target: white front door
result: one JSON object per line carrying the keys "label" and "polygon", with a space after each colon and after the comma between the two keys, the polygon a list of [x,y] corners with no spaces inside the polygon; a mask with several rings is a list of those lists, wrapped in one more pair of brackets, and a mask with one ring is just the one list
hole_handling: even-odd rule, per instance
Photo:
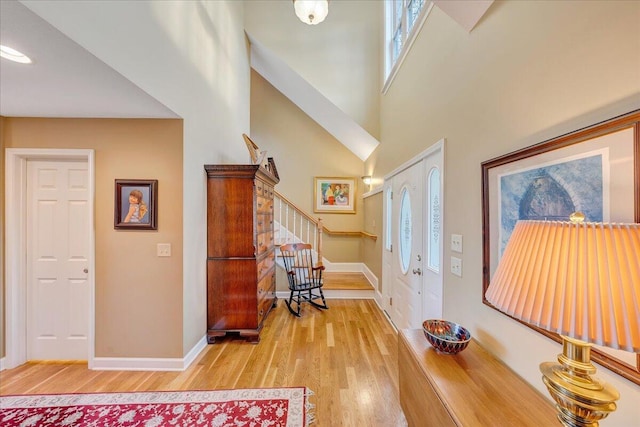
{"label": "white front door", "polygon": [[419,162],[394,176],[392,183],[393,198],[392,203],[392,218],[391,225],[396,231],[392,233],[393,237],[392,276],[390,316],[397,328],[420,328],[422,321],[422,303],[424,260],[423,255],[423,234],[422,230],[423,216],[423,188],[424,174],[423,163]]}
{"label": "white front door", "polygon": [[382,281],[382,307],[392,321],[391,316],[393,305],[393,295],[394,271],[393,267],[394,263],[394,244],[397,251],[396,237],[398,228],[393,226],[393,186],[391,180],[384,183],[383,220],[383,234],[384,244],[382,259],[383,264],[382,269],[383,274]]}
{"label": "white front door", "polygon": [[444,254],[443,236],[444,224],[443,220],[444,138],[385,177],[383,211],[383,224],[384,244],[382,260],[383,279],[382,290],[382,306],[391,320],[397,328],[421,328],[423,320],[443,317],[443,281],[442,262]]}
{"label": "white front door", "polygon": [[424,190],[425,198],[424,202],[425,224],[424,230],[425,234],[424,245],[425,258],[423,304],[423,313],[424,319],[441,319],[443,315],[443,283],[442,260],[443,255],[442,204],[442,166],[443,160],[441,150],[436,150],[428,155],[423,161],[425,169],[425,183]]}
{"label": "white front door", "polygon": [[90,253],[90,210],[88,162],[83,160],[53,161],[28,160],[27,165],[27,209],[26,213],[27,275],[26,300],[27,360],[88,360],[88,338],[90,323],[90,281],[88,272]]}

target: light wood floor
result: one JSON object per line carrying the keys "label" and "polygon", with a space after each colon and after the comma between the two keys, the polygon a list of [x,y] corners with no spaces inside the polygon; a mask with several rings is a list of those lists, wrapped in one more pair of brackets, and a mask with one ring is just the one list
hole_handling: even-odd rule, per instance
{"label": "light wood floor", "polygon": [[310,402],[315,405],[315,427],[330,426],[406,426],[406,421],[399,404],[398,381],[397,334],[373,300],[328,300],[329,310],[321,311],[304,304],[301,319],[290,315],[282,300],[268,317],[261,335],[261,341],[257,346],[229,336],[213,345],[208,345],[186,371],[177,372],[89,371],[85,363],[29,363],[13,369],[0,372],[0,395],[15,394],[189,390],[265,387],[306,386],[314,392]]}
{"label": "light wood floor", "polygon": [[323,290],[370,290],[374,288],[363,273],[339,272],[323,272]]}

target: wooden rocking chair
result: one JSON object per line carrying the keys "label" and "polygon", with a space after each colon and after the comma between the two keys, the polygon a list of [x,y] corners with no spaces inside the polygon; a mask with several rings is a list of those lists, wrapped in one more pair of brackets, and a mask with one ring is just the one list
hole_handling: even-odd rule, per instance
{"label": "wooden rocking chair", "polygon": [[[313,261],[313,256],[311,244],[299,243],[282,245],[280,249],[287,275],[289,288],[291,292],[289,299],[284,301],[290,312],[300,318],[300,306],[303,302],[307,302],[319,309],[328,309],[322,290],[323,283],[322,274],[324,267],[321,263],[316,266]],[[296,310],[293,309],[293,304],[296,304]],[[315,300],[322,300],[321,304]]]}

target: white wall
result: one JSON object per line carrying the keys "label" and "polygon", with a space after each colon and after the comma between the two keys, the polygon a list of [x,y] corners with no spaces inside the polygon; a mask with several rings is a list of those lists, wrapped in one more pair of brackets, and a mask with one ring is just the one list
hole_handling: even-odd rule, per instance
{"label": "white wall", "polygon": [[184,119],[184,199],[175,203],[183,203],[184,219],[183,243],[184,247],[183,318],[183,347],[185,355],[206,332],[206,254],[206,183],[203,165],[209,163],[247,162],[247,153],[241,134],[249,132],[249,102],[250,74],[248,50],[243,29],[243,3],[235,1],[74,1],[23,1],[25,5]]}
{"label": "white wall", "polygon": [[[469,327],[473,336],[547,396],[538,367],[541,362],[554,360],[561,349],[559,345],[484,305],[481,298],[482,280],[481,162],[640,107],[640,2],[612,1],[498,1],[493,4],[474,30],[468,33],[438,8],[434,8],[392,85],[381,103],[381,144],[366,163],[366,169],[373,168],[375,177],[382,176],[407,159],[444,137],[447,141],[445,156],[445,243],[452,233],[463,234],[463,278],[444,274],[444,317]],[[615,386],[621,394],[618,409],[601,425],[630,427],[640,419],[640,387],[599,367],[598,375]],[[446,243],[444,270],[449,271],[450,248]]]}
{"label": "white wall", "polygon": [[275,54],[375,138],[379,137],[379,123],[380,63],[381,29],[379,24],[384,2],[376,1],[344,0],[329,2],[329,14],[321,24],[310,26],[296,18],[292,1],[272,0],[245,1],[245,26],[248,33]]}

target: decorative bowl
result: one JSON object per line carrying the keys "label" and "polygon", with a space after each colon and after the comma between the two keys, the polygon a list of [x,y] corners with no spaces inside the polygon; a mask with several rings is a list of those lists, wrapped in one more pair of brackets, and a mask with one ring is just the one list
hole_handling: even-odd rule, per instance
{"label": "decorative bowl", "polygon": [[460,352],[466,348],[471,338],[470,332],[463,327],[455,323],[449,321],[436,319],[431,319],[423,321],[423,330],[426,337],[430,344],[437,350],[443,353],[451,354],[455,354]]}

